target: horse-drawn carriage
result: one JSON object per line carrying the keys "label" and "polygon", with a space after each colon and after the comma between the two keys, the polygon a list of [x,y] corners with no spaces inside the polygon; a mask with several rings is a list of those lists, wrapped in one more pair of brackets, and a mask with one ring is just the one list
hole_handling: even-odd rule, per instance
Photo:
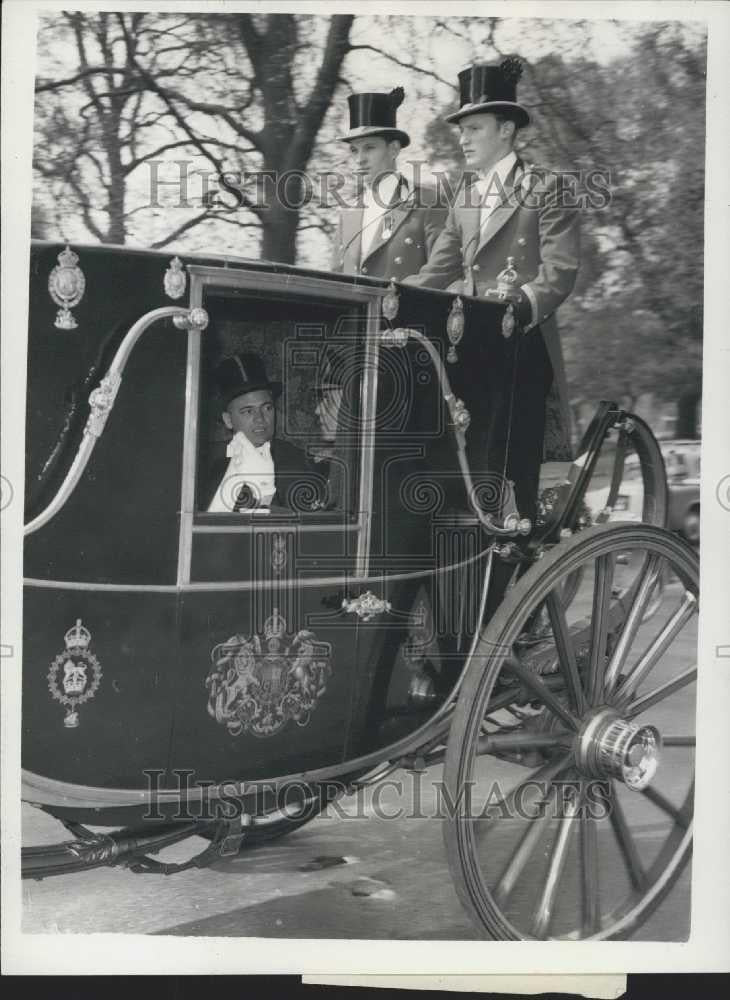
{"label": "horse-drawn carriage", "polygon": [[[370,280],[228,258],[173,259],[157,253],[33,244],[28,372],[23,701],[23,797],[65,823],[73,840],[23,850],[23,874],[37,878],[106,864],[164,873],[207,863],[290,832],[317,815],[337,795],[358,790],[398,768],[422,769],[443,762],[443,820],[449,867],[461,901],[485,936],[512,939],[629,937],[679,877],[692,847],[695,667],[692,634],[697,610],[698,568],[694,550],[664,528],[668,496],[661,454],[647,425],[610,403],[600,403],[572,462],[556,469],[532,519],[520,515],[504,468],[477,467],[485,372],[509,380],[511,333],[503,305]],[[243,349],[257,351],[284,384],[276,432],[311,457],[311,473],[292,480],[280,505],[211,513],[202,498],[205,470],[226,446],[211,375],[220,360]],[[321,372],[334,358],[339,366],[337,428],[323,462],[316,411]],[[641,469],[643,521],[607,523],[621,484],[624,461],[634,453]],[[210,839],[204,853],[174,866],[153,855],[195,833]],[[598,486],[605,490],[605,509],[589,512],[583,497]]]}

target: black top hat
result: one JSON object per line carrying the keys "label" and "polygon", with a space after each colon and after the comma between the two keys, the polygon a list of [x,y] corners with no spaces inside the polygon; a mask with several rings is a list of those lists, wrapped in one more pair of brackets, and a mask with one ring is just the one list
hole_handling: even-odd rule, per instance
{"label": "black top hat", "polygon": [[278,397],[282,390],[282,383],[278,381],[269,381],[263,360],[259,355],[252,352],[245,352],[224,358],[216,370],[215,376],[223,401],[223,405],[227,406],[232,400],[245,393],[262,390],[269,390],[274,398]]}
{"label": "black top hat", "polygon": [[397,87],[388,93],[366,93],[349,95],[348,99],[350,122],[350,131],[341,137],[341,141],[348,142],[368,136],[381,136],[387,140],[398,139],[403,147],[410,145],[410,138],[407,133],[396,127],[396,110],[402,102],[405,95],[402,87]]}
{"label": "black top hat", "polygon": [[447,122],[456,123],[462,118],[475,113],[510,113],[518,125],[523,126],[529,124],[530,116],[526,108],[517,102],[516,97],[517,84],[522,74],[522,63],[518,58],[510,57],[498,65],[481,64],[470,67],[458,73],[460,92],[460,107],[458,111],[446,117]]}

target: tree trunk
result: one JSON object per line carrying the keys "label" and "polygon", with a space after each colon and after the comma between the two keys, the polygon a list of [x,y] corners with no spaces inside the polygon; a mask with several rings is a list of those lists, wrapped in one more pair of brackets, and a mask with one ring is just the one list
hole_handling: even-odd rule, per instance
{"label": "tree trunk", "polygon": [[698,406],[701,396],[697,389],[693,389],[682,394],[679,398],[677,405],[677,422],[675,435],[679,438],[698,438],[697,426]]}
{"label": "tree trunk", "polygon": [[260,256],[262,260],[291,264],[295,263],[296,257],[296,239],[299,216],[299,212],[293,209],[287,209],[275,203],[264,219]]}

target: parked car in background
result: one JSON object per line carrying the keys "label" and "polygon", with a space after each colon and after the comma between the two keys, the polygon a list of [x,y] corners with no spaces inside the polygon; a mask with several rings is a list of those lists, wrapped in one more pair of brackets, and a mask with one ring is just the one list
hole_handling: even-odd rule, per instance
{"label": "parked car in background", "polygon": [[[659,442],[665,464],[669,493],[668,528],[681,534],[692,544],[699,544],[700,520],[700,441],[691,439],[676,439]],[[624,475],[617,498],[610,516],[609,521],[642,521],[643,490],[638,455],[632,454],[627,456],[624,469]],[[594,517],[604,508],[608,493],[608,487],[587,491],[586,502]]]}
{"label": "parked car in background", "polygon": [[665,463],[669,493],[669,505],[668,528],[679,532],[693,544],[699,544],[700,525],[700,440],[672,440],[660,444]]}

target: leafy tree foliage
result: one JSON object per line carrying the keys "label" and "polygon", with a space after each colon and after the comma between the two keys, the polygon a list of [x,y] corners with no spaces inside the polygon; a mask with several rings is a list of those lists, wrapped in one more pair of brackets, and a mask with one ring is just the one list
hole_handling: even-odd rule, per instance
{"label": "leafy tree foliage", "polygon": [[[557,169],[581,171],[577,191],[606,189],[610,197],[588,196],[582,210],[582,265],[575,292],[560,309],[560,321],[575,402],[610,397],[632,407],[644,393],[680,403],[678,434],[693,436],[701,385],[705,107],[705,38],[674,22],[633,26],[627,55],[605,64],[587,56],[591,26],[579,22],[568,52],[555,45],[544,56],[527,61],[519,97],[534,109],[534,124],[521,142],[524,159]],[[456,176],[461,159],[455,135],[439,116],[427,130],[434,161]],[[504,54],[500,46],[501,27],[497,23],[489,38],[493,59]]]}

